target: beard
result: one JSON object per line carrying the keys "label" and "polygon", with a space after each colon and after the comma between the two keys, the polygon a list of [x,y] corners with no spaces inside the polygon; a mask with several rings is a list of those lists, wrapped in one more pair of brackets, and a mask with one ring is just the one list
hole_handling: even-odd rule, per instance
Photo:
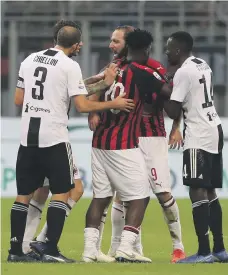
{"label": "beard", "polygon": [[74,57],[78,55],[78,52],[74,52],[68,55],[69,58]]}
{"label": "beard", "polygon": [[128,50],[126,46],[118,53],[114,54],[114,59],[120,59],[124,57],[127,57],[127,54]]}

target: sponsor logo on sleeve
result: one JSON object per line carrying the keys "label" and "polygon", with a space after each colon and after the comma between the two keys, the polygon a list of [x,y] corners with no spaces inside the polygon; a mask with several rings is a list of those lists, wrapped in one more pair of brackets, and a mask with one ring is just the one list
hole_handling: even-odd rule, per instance
{"label": "sponsor logo on sleeve", "polygon": [[153,74],[158,80],[162,80],[162,79],[158,73],[157,72],[153,72]]}

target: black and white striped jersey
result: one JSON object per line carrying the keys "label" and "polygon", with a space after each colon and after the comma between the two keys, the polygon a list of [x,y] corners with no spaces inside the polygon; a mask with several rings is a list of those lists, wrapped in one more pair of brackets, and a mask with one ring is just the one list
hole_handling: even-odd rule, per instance
{"label": "black and white striped jersey", "polygon": [[202,59],[191,56],[185,60],[185,61],[175,74],[173,81],[173,91],[170,99],[175,101],[182,102],[182,106],[184,115],[184,150],[191,148],[201,149],[211,153],[217,153],[221,151],[222,139],[221,121],[216,111],[213,100],[213,92],[212,71],[209,65]]}
{"label": "black and white striped jersey", "polygon": [[22,112],[21,133],[21,144],[24,146],[29,146],[48,147],[63,142],[68,142],[69,140],[67,127],[68,119],[68,111],[70,103],[70,98],[77,95],[88,94],[84,84],[81,71],[79,64],[65,55],[63,51],[55,48],[51,48],[40,52],[33,53],[24,60],[21,64],[19,72],[17,87],[24,89],[24,99]]}

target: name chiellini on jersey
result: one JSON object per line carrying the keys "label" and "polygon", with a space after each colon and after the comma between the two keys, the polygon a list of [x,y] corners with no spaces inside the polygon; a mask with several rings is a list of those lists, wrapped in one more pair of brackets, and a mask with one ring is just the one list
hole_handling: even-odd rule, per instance
{"label": "name chiellini on jersey", "polygon": [[18,78],[17,87],[24,89],[24,99],[22,112],[21,133],[21,144],[24,146],[29,146],[48,147],[63,142],[68,142],[69,140],[67,127],[68,121],[68,114],[70,103],[70,98],[77,95],[88,94],[83,81],[81,70],[79,64],[65,55],[63,51],[55,48],[51,48],[40,52],[33,53],[26,58],[21,64]]}
{"label": "name chiellini on jersey", "polygon": [[217,153],[221,150],[222,134],[221,122],[214,105],[213,100],[213,92],[212,71],[209,65],[202,59],[192,56],[187,59],[177,71],[173,80],[173,91],[170,99],[175,101],[182,102],[182,106],[184,114],[184,125],[185,123],[184,131],[184,149],[195,148],[204,150],[211,153]]}

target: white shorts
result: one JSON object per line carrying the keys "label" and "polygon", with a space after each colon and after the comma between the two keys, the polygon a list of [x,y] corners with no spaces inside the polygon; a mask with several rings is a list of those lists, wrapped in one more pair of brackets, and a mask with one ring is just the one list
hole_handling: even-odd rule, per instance
{"label": "white shorts", "polygon": [[156,194],[164,192],[171,192],[171,182],[170,171],[168,161],[168,143],[166,137],[139,137],[139,147],[144,157],[145,163],[146,163],[149,180],[153,193]]}
{"label": "white shorts", "polygon": [[[75,164],[75,161],[73,164],[73,176],[74,180],[80,179],[81,177],[80,178],[80,174],[79,170]],[[46,177],[45,176],[43,187],[49,186],[49,179]]]}
{"label": "white shorts", "polygon": [[103,198],[113,196],[116,190],[119,194],[119,198],[123,201],[129,201],[138,199],[142,199],[148,197],[149,191],[149,183],[147,174],[146,167],[142,154],[139,148],[130,149],[122,150],[105,150],[94,148],[92,148],[92,156],[91,160],[92,172],[92,180],[94,196],[96,198]]}

